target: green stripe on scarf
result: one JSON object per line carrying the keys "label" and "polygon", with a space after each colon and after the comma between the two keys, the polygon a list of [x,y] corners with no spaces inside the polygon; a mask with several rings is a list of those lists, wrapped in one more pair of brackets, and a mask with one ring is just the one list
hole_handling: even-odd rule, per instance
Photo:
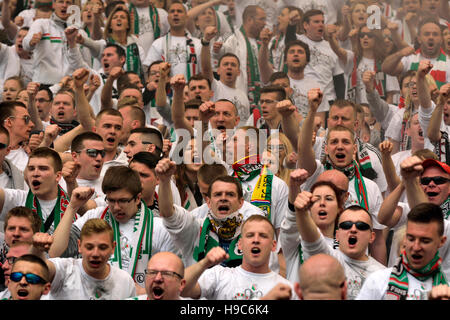
{"label": "green stripe on scarf", "polygon": [[437,252],[432,260],[425,266],[419,270],[415,270],[410,267],[405,251],[403,251],[393,267],[389,280],[388,287],[386,294],[389,300],[406,300],[409,286],[408,273],[423,282],[432,276],[433,286],[443,284],[447,285],[448,284],[444,274],[441,269],[442,260]]}
{"label": "green stripe on scarf", "polygon": [[[152,24],[154,39],[155,40],[160,37],[161,33],[160,26],[159,16],[157,8],[154,8],[154,6],[150,4],[149,7],[149,12],[150,20]],[[139,19],[137,10],[135,6],[131,3],[129,5],[129,13],[133,12],[134,14],[134,34],[139,35],[140,30],[139,25]]]}
{"label": "green stripe on scarf", "polygon": [[[250,43],[242,25],[240,29],[244,37],[246,43],[247,53],[247,72],[248,96],[250,104],[250,114],[254,108],[258,108],[261,112],[259,104],[260,92],[261,84],[260,79],[259,68],[257,58],[254,54]],[[261,45],[258,42],[258,51]]]}
{"label": "green stripe on scarf", "polygon": [[[446,84],[446,70],[435,69],[435,70],[430,71],[430,74],[434,79],[439,90],[441,86]],[[437,59],[437,63],[442,63],[445,65],[447,61],[447,58],[445,52],[441,49],[439,55]],[[418,71],[419,61],[411,63],[410,70],[413,70]],[[417,58],[420,53],[420,49],[416,51]]]}
{"label": "green stripe on scarf", "polygon": [[[141,60],[140,61],[139,49],[136,43],[133,42],[133,43],[126,45],[126,70],[134,72],[139,75],[140,79],[141,79],[142,83],[145,83],[144,75]],[[113,38],[109,38],[107,42],[115,44],[116,42]]]}
{"label": "green stripe on scarf", "polygon": [[[53,210],[51,214],[55,215],[54,216],[54,220],[53,224],[55,231],[68,205],[70,200],[66,192],[58,185],[58,193],[56,202]],[[41,205],[40,207],[39,199],[29,190],[27,195],[25,207],[31,209],[33,213],[38,215],[42,222],[40,232],[46,232],[49,230],[44,230],[44,226],[45,220],[42,215]]]}

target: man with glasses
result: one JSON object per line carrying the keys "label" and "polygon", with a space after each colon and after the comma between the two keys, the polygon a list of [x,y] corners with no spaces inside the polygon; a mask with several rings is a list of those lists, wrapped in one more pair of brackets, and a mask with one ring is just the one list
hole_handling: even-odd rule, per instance
{"label": "man with glasses", "polygon": [[247,125],[256,127],[267,131],[267,136],[270,136],[273,131],[278,131],[282,132],[282,115],[278,112],[277,107],[278,102],[282,101],[286,99],[286,93],[284,89],[280,86],[269,85],[261,89],[260,94],[259,106],[260,106],[262,114],[261,118],[256,119],[254,113],[250,116],[247,122]]}
{"label": "man with glasses", "polygon": [[11,295],[11,300],[39,300],[50,292],[51,285],[49,281],[49,270],[45,262],[40,258],[31,254],[25,254],[17,259],[12,267],[11,273],[9,278],[8,289]]}
{"label": "man with glasses", "polygon": [[[91,199],[101,198],[105,197],[102,190],[102,180],[100,176],[106,154],[102,137],[96,133],[87,131],[78,135],[72,140],[71,149],[72,161],[65,162],[64,166],[72,168],[79,167],[78,173],[76,176],[76,185],[73,187],[80,186],[88,186],[94,188],[95,192]],[[68,190],[65,184],[73,181],[65,181],[69,178],[64,177],[64,181],[60,182],[63,189]]]}
{"label": "man with glasses", "polygon": [[40,85],[34,101],[36,107],[40,118],[43,123],[44,127],[45,127],[50,124],[50,111],[52,107],[53,95],[52,91],[46,86],[44,85]]}
{"label": "man with glasses", "polygon": [[[1,266],[2,270],[4,274],[5,286],[8,287],[9,279],[11,272],[12,267],[17,259],[22,256],[28,254],[30,251],[31,245],[31,241],[17,241],[11,245],[4,261]],[[3,300],[10,299],[11,295],[10,291],[7,288],[0,293],[0,299]]]}
{"label": "man with glasses", "polygon": [[406,300],[449,299],[448,288],[443,296],[436,296],[429,293],[436,287],[448,287],[448,274],[443,269],[443,262],[447,259],[441,256],[443,247],[450,235],[448,224],[443,218],[443,212],[439,206],[431,202],[418,204],[407,214],[406,233],[403,243],[404,248],[393,267],[374,272],[367,278],[357,298],[359,300]]}
{"label": "man with glasses", "polygon": [[148,263],[145,273],[146,274],[145,285],[146,294],[141,295],[131,298],[131,300],[176,300],[183,299],[180,295],[185,286],[186,281],[184,278],[184,265],[181,259],[176,255],[170,252],[160,252],[152,256]]}
{"label": "man with glasses", "polygon": [[90,199],[94,190],[88,187],[81,187],[74,189],[70,202],[49,252],[50,257],[68,256],[72,257],[78,254],[77,242],[80,238],[80,231],[87,222],[95,218],[99,218],[108,222],[113,228],[113,236],[117,246],[111,258],[111,264],[128,272],[135,281],[138,295],[144,293],[144,282],[145,276],[144,271],[151,256],[157,252],[168,251],[176,253],[178,251],[173,244],[169,234],[162,224],[161,218],[156,217],[153,212],[142,199],[142,185],[137,172],[126,166],[116,166],[109,168],[102,182],[102,193],[106,194],[105,201],[105,206],[101,206],[86,212],[83,216],[72,223],[75,213]]}
{"label": "man with glasses", "polygon": [[18,101],[13,101],[9,102],[4,102],[0,103],[0,123],[9,131],[9,146],[10,150],[6,158],[10,161],[23,173],[28,161],[28,155],[24,148],[24,144],[28,142],[32,128],[34,127],[34,123],[31,120],[31,118],[25,105]]}
{"label": "man with glasses", "polygon": [[[45,252],[58,240],[44,233],[38,233],[33,238],[32,253],[42,258],[47,264],[49,271],[48,280],[51,284],[51,292],[43,299],[54,300],[120,300],[135,296],[136,290],[132,279],[128,273],[109,262],[110,257],[115,253],[116,245],[121,246],[115,241],[113,228],[105,220],[99,219],[90,219],[84,225],[79,234],[78,247],[82,259],[72,258],[45,258]],[[79,194],[81,199],[87,194]]]}
{"label": "man with glasses", "polygon": [[375,234],[373,230],[372,215],[365,209],[358,205],[354,205],[347,208],[341,213],[338,219],[338,228],[335,236],[339,243],[339,250],[334,250],[327,242],[322,235],[311,217],[309,209],[315,200],[309,191],[303,191],[298,194],[294,204],[299,232],[302,240],[301,243],[305,257],[310,257],[316,254],[323,253],[333,256],[343,265],[347,280],[348,286],[347,291],[348,299],[352,300],[356,298],[365,280],[370,273],[385,267],[373,258],[367,255],[368,246],[375,240]]}

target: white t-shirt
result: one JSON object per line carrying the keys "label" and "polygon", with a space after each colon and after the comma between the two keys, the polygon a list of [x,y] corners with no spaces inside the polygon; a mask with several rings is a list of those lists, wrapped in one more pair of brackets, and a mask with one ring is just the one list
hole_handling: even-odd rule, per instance
{"label": "white t-shirt", "polygon": [[[445,63],[437,60],[437,57],[432,59],[426,58],[421,54],[419,54],[418,59],[421,60],[429,60],[433,66],[433,67],[430,72],[434,71],[432,70],[437,70],[437,65],[443,63],[441,64],[445,64],[445,68],[444,68],[446,75],[446,83],[450,82],[450,60],[447,55],[447,59]],[[404,57],[400,60],[403,65],[403,73],[405,73],[410,70],[411,64],[417,61],[417,56],[416,54],[412,54]]]}
{"label": "white t-shirt", "polygon": [[239,88],[232,88],[227,86],[222,82],[214,79],[212,83],[212,90],[214,91],[214,95],[212,99],[214,102],[220,99],[227,99],[234,103],[237,108],[240,118],[240,124],[245,123],[248,119],[250,115],[250,105],[247,94]]}
{"label": "white t-shirt", "polygon": [[[293,90],[292,98],[297,109],[300,114],[304,117],[305,119],[309,111],[309,109],[308,96],[307,98],[308,91],[314,88],[320,88],[323,92],[323,86],[316,81],[316,78],[309,77],[305,77],[300,80],[296,80],[289,77],[290,82],[290,86]],[[329,110],[329,103],[327,99],[322,99],[322,102],[318,108],[317,112],[323,112]]]}
{"label": "white t-shirt", "polygon": [[[78,186],[79,187],[90,187],[94,188],[94,193],[91,198],[93,200],[100,197],[105,197],[105,196],[102,190],[102,179],[99,178],[94,180],[88,180],[76,178]],[[63,189],[67,191],[67,185],[64,179],[65,178],[61,179],[59,184]]]}
{"label": "white t-shirt", "polygon": [[259,299],[268,293],[273,287],[279,283],[283,283],[291,286],[293,292],[294,292],[292,283],[273,271],[263,274],[259,274],[246,271],[240,266],[233,268],[228,268],[218,265],[205,271],[198,280],[201,290],[201,297],[210,300],[252,300]]}
{"label": "white t-shirt", "polygon": [[120,300],[132,297],[136,295],[135,285],[133,280],[128,273],[120,269],[110,265],[110,271],[107,277],[102,280],[96,279],[88,275],[85,271],[82,265],[82,259],[66,258],[51,258],[50,261],[54,264],[56,271],[55,276],[51,284],[51,291],[47,296],[43,296],[43,300]]}
{"label": "white t-shirt", "polygon": [[323,89],[325,99],[329,101],[336,100],[336,95],[333,81],[333,77],[344,73],[338,61],[338,57],[331,49],[329,42],[322,40],[317,42],[310,40],[305,34],[296,36],[298,39],[308,44],[310,51],[310,61],[306,66],[304,71],[305,77],[315,79],[320,84]]}
{"label": "white t-shirt", "polygon": [[[387,300],[386,292],[388,288],[389,279],[393,268],[388,268],[376,271],[369,275],[355,300]],[[408,287],[407,300],[427,300],[427,294],[432,288],[432,278],[430,278],[425,281],[421,281],[409,274],[407,274],[408,280]]]}
{"label": "white t-shirt", "polygon": [[[5,195],[4,204],[2,210],[0,214],[0,220],[4,221],[7,213],[13,208],[19,206],[25,206],[28,193],[28,191],[11,189],[3,189]],[[45,201],[43,200],[39,200],[40,207],[41,207],[43,223],[44,223],[53,210],[57,200],[57,197],[53,200]],[[54,223],[49,227],[48,233],[51,234],[54,232]]]}
{"label": "white t-shirt", "polygon": [[5,188],[7,185],[9,181],[9,177],[8,176],[5,172],[2,172],[0,175],[0,188]]}
{"label": "white t-shirt", "polygon": [[321,253],[325,253],[334,257],[339,261],[344,268],[347,280],[347,292],[349,300],[354,300],[358,294],[367,277],[375,271],[386,268],[384,266],[370,256],[369,255],[368,260],[362,261],[353,259],[344,254],[342,251],[332,249],[322,235],[316,242],[309,243],[302,240],[302,247],[307,255],[310,256]]}
{"label": "white t-shirt", "polygon": [[7,159],[12,163],[23,173],[28,163],[28,155],[22,147],[10,151],[6,158]]}
{"label": "white t-shirt", "polygon": [[[144,56],[147,54],[154,39],[154,32],[149,11],[149,7],[145,7],[141,8],[136,6],[136,9],[138,14],[139,24],[139,35],[140,43],[144,50]],[[169,30],[170,26],[167,19],[168,15],[166,11],[162,9],[157,8],[159,21],[160,31],[160,36],[164,36]]]}
{"label": "white t-shirt", "polygon": [[[165,36],[158,38],[153,42],[143,63],[146,66],[150,66],[154,61],[163,60],[171,64],[171,70],[170,77],[179,74],[183,74],[187,80],[187,61],[190,54],[190,48],[186,44],[187,40],[186,37],[171,36],[170,33]],[[200,61],[201,57],[201,43],[199,39],[191,37],[193,42],[197,59],[196,69],[196,73],[199,73],[201,69],[201,65]],[[195,74],[191,74],[192,77]]]}

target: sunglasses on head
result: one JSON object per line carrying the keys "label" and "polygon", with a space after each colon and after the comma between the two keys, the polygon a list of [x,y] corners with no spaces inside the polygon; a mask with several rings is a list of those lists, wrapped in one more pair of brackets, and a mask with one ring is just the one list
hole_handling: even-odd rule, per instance
{"label": "sunglasses on head", "polygon": [[48,282],[36,274],[30,273],[25,274],[20,272],[14,272],[10,274],[10,280],[14,281],[15,282],[20,282],[25,275],[26,281],[30,284],[37,284],[41,283],[44,284]]}
{"label": "sunglasses on head", "polygon": [[338,225],[340,229],[346,230],[350,230],[351,229],[354,224],[359,231],[365,231],[371,229],[370,225],[364,222],[360,221],[355,222],[351,221],[346,221],[342,222]]}
{"label": "sunglasses on head", "polygon": [[366,34],[369,38],[373,38],[374,36],[374,34],[370,32],[360,32],[359,35],[360,38],[364,38],[365,35],[366,37]]}
{"label": "sunglasses on head", "polygon": [[[89,157],[96,158],[99,153],[103,159],[104,158],[106,154],[106,151],[104,149],[102,150],[90,148],[91,149],[84,149]],[[82,150],[78,152],[80,153],[84,150]]]}
{"label": "sunglasses on head", "polygon": [[423,185],[429,185],[432,180],[435,183],[433,184],[440,185],[444,184],[449,181],[450,181],[450,179],[444,178],[446,177],[437,176],[435,177],[424,177],[420,178],[420,183]]}

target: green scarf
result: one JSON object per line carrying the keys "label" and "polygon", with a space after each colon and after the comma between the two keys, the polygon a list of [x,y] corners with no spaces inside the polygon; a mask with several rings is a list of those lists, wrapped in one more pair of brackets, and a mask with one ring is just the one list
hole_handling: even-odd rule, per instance
{"label": "green scarf", "polygon": [[388,300],[406,300],[408,292],[408,273],[423,282],[432,276],[433,282],[433,286],[436,286],[440,284],[448,284],[444,274],[441,269],[442,260],[437,252],[433,259],[425,266],[419,270],[414,270],[409,265],[405,251],[403,251],[393,267],[389,281],[386,295]]}
{"label": "green scarf", "polygon": [[441,208],[444,216],[444,219],[447,220],[450,214],[450,195],[445,202],[441,204]]}
{"label": "green scarf", "polygon": [[[198,244],[194,249],[193,254],[193,258],[197,261],[203,259],[210,250],[215,247],[220,246],[219,237],[214,231],[211,221],[209,217],[206,217],[202,226]],[[224,263],[228,266],[232,267],[239,266],[242,262],[242,252],[238,248],[238,242],[240,238],[240,234],[231,241],[228,251],[229,257]]]}
{"label": "green scarf", "polygon": [[357,196],[359,205],[369,211],[369,205],[368,196],[366,188],[363,177],[360,171],[360,167],[354,159],[351,164],[344,168],[335,167],[328,156],[324,165],[324,169],[327,170],[335,169],[341,171],[346,175],[350,182],[353,178],[354,182],[354,186],[355,192]]}
{"label": "green scarf", "polygon": [[47,232],[53,224],[54,227],[53,232],[55,231],[63,215],[66,210],[70,200],[66,192],[58,185],[58,193],[56,203],[49,217],[53,214],[54,221],[50,225],[46,225],[44,218],[43,220],[42,211],[40,206],[39,199],[29,190],[27,195],[25,207],[31,209],[33,213],[38,215],[42,222],[40,232]]}
{"label": "green scarf", "polygon": [[[154,40],[155,40],[160,37],[161,33],[160,27],[159,24],[160,24],[158,10],[154,6],[150,4],[149,7],[149,12],[150,20],[152,25],[154,36]],[[129,5],[129,13],[133,12],[134,14],[134,34],[139,35],[140,30],[139,27],[139,19],[137,10],[135,6],[131,3]]]}
{"label": "green scarf", "polygon": [[[448,64],[447,61],[447,57],[445,53],[441,47],[440,52],[436,62],[433,67],[433,70],[430,71],[430,75],[433,77],[436,82],[438,88],[439,90],[442,85],[446,84],[446,69]],[[415,56],[416,62],[411,63],[410,70],[414,70],[416,71],[418,70],[420,54],[421,54],[421,50],[419,48],[416,52]]]}
{"label": "green scarf", "polygon": [[[144,271],[151,256],[152,250],[153,222],[153,212],[147,206],[144,201],[141,201],[140,208],[136,214],[133,232],[133,237],[130,242],[130,263],[127,271],[137,283],[143,285],[145,280]],[[122,269],[122,255],[119,223],[113,218],[108,206],[101,215],[101,219],[105,219],[112,228],[114,232],[114,241],[116,242],[116,246],[114,252],[110,259],[111,263],[121,269]]]}
{"label": "green scarf", "polygon": [[[256,108],[261,111],[259,106],[260,90],[261,86],[259,68],[257,58],[254,53],[252,47],[243,27],[242,25],[240,29],[244,37],[246,43],[247,53],[247,83],[248,87],[247,91],[250,104],[250,114]],[[258,51],[261,45],[258,42]]]}
{"label": "green scarf", "polygon": [[[133,43],[127,44],[126,47],[126,70],[134,72],[139,75],[140,78],[142,83],[145,83],[144,75],[143,70],[142,64],[140,58],[139,49],[136,43],[134,41]],[[115,44],[116,42],[112,37],[108,38],[107,42]]]}

